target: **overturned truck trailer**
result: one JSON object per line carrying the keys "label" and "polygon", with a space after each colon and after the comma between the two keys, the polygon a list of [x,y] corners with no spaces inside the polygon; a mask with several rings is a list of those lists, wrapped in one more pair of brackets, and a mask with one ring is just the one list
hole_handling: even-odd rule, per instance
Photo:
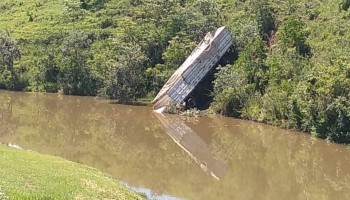
{"label": "overturned truck trailer", "polygon": [[160,91],[152,102],[154,109],[161,112],[165,109],[167,105],[181,104],[190,94],[195,88],[198,84],[206,75],[218,62],[224,55],[233,44],[233,40],[231,35],[229,31],[226,27],[220,27],[215,31],[207,33],[203,40],[198,44],[191,54],[185,61],[174,73],[166,83]]}

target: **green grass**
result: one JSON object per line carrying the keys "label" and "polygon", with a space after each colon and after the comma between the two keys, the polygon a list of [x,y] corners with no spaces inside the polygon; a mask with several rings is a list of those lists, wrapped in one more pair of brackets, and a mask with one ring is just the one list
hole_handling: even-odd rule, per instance
{"label": "green grass", "polygon": [[[36,36],[37,34],[46,30],[50,30],[50,28],[60,20],[60,13],[62,13],[64,6],[63,1],[58,3],[54,3],[49,1],[34,1],[30,0],[20,1],[9,1],[5,0],[4,2],[0,3],[0,9],[2,6],[2,10],[0,26],[2,30],[7,30],[16,37],[20,37],[31,38]],[[29,22],[29,15],[33,16],[33,22]],[[17,29],[12,28],[17,26]]]}
{"label": "green grass", "polygon": [[132,199],[143,199],[142,196],[128,190],[119,183],[101,172],[95,169],[76,163],[65,160],[61,158],[24,150],[13,149],[5,146],[0,146],[0,199],[55,199]]}
{"label": "green grass", "polygon": [[[68,14],[66,3],[70,4],[74,3],[78,5],[80,1],[68,0],[0,0],[0,31],[7,31],[11,37],[17,40],[22,39],[29,40],[37,39],[41,37],[45,37],[50,34],[55,34],[67,31],[79,29],[79,30],[99,31],[98,23],[100,23],[103,17],[107,15],[102,12],[95,12],[82,9],[78,9],[79,13],[74,11]],[[74,14],[79,15],[79,20],[72,20]],[[112,28],[110,32],[118,32],[119,28]],[[123,17],[116,16],[118,19]],[[30,16],[32,17],[32,21],[30,21]],[[119,3],[119,0],[115,1]]]}

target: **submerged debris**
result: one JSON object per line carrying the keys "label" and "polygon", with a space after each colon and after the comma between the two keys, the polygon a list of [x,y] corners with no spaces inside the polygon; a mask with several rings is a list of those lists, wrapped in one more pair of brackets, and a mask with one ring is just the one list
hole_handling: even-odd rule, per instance
{"label": "submerged debris", "polygon": [[196,108],[186,109],[186,106],[183,104],[178,104],[168,103],[167,105],[157,110],[154,111],[158,113],[176,114],[182,116],[188,117],[192,117],[196,118],[205,115],[206,112],[205,111],[201,111]]}

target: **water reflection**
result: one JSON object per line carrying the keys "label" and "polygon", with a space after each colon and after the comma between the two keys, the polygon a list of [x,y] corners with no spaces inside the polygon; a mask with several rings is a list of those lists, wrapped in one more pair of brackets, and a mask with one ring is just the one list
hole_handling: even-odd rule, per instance
{"label": "water reflection", "polygon": [[[87,97],[59,97],[54,94],[31,94],[6,92],[0,91],[0,143],[14,143],[25,149],[30,149],[44,153],[59,156],[95,167],[109,174],[116,179],[122,180],[136,188],[148,188],[155,194],[165,194],[183,199],[205,200],[214,199],[339,199],[350,199],[350,150],[346,147],[311,138],[304,134],[291,132],[255,123],[219,117],[204,117],[194,121],[182,120],[169,117],[171,122],[183,127],[170,133],[162,121],[149,108],[117,105]],[[208,173],[203,172],[197,163],[201,164]],[[213,178],[210,174],[214,174],[220,181]],[[168,128],[174,126],[169,123]],[[179,141],[179,136],[184,138]],[[187,133],[181,135],[181,131]]]}
{"label": "water reflection", "polygon": [[155,114],[164,127],[166,132],[173,140],[176,144],[182,148],[185,152],[189,154],[194,161],[201,167],[203,171],[208,172],[216,179],[219,180],[224,176],[227,166],[223,163],[215,159],[209,147],[202,138],[197,135],[192,129],[185,124],[183,120],[181,120],[179,116],[173,115],[165,115],[155,112]]}

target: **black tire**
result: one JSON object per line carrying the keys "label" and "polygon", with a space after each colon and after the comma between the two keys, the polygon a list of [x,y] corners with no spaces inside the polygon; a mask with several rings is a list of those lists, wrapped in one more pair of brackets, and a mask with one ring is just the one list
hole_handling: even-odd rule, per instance
{"label": "black tire", "polygon": [[191,98],[188,99],[187,102],[186,106],[189,108],[194,108],[196,105],[195,99],[191,97]]}

